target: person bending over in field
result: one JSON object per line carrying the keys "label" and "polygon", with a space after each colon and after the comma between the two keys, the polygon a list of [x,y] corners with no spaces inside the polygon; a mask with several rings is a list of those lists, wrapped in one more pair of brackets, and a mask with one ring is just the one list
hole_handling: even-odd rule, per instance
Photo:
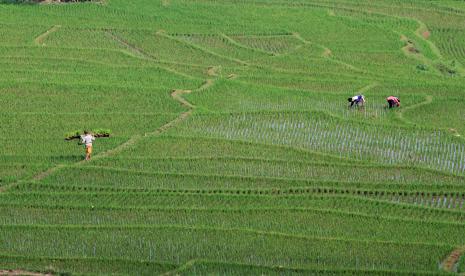
{"label": "person bending over in field", "polygon": [[349,101],[350,105],[349,107],[353,107],[355,104],[355,106],[359,106],[363,107],[365,103],[365,97],[362,95],[359,95],[348,98],[348,103]]}
{"label": "person bending over in field", "polygon": [[93,142],[94,140],[95,142],[95,137],[89,132],[88,131],[84,131],[84,135],[82,136],[81,137],[81,143],[85,145],[86,153],[85,161],[86,160],[90,160],[92,152]]}
{"label": "person bending over in field", "polygon": [[398,97],[392,96],[390,96],[387,98],[386,99],[388,103],[389,108],[398,107],[400,107],[400,99]]}

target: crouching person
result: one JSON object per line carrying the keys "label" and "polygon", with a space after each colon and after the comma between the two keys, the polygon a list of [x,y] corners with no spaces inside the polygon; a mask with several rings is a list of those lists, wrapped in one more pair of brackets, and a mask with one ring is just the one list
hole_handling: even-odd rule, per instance
{"label": "crouching person", "polygon": [[396,107],[400,107],[400,99],[398,97],[392,96],[390,96],[387,98],[386,99],[388,103],[388,107],[391,108]]}
{"label": "crouching person", "polygon": [[365,104],[365,97],[362,95],[359,95],[348,98],[348,103],[349,101],[350,105],[349,107],[353,107],[355,104],[355,106],[359,106],[363,107]]}

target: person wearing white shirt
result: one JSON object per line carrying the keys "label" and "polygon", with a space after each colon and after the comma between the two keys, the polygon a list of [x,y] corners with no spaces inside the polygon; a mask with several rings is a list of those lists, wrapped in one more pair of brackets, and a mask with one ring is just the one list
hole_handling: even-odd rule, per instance
{"label": "person wearing white shirt", "polygon": [[89,132],[88,131],[84,131],[84,135],[81,136],[81,143],[85,145],[86,153],[85,161],[86,160],[90,160],[92,152],[93,145],[93,141],[95,141],[95,137]]}
{"label": "person wearing white shirt", "polygon": [[353,107],[354,105],[358,106],[362,106],[363,107],[365,103],[365,97],[362,95],[357,95],[350,98],[348,98],[350,105],[349,107]]}

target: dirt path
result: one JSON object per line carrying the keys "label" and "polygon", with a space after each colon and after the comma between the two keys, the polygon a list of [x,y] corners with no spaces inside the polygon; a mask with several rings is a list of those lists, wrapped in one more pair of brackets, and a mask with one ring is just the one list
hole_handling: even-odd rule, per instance
{"label": "dirt path", "polygon": [[39,276],[51,276],[54,274],[46,273],[47,274],[41,273],[28,271],[22,270],[0,270],[0,276]]}
{"label": "dirt path", "polygon": [[[193,112],[194,106],[182,97],[182,95],[207,89],[214,84],[214,79],[207,79],[202,86],[194,90],[173,90],[171,97],[182,105],[188,108],[189,110],[180,114],[178,117],[160,127],[152,132],[146,133],[143,135],[135,135],[122,144],[112,149],[106,151],[94,156],[93,159],[99,159],[116,154],[135,144],[144,137],[151,136],[155,136],[166,131],[176,125],[188,118]],[[129,43],[120,37],[108,31],[105,33],[112,39],[131,51],[131,54],[140,58],[151,60],[156,60],[152,56],[146,53],[141,49]],[[28,179],[29,180],[39,181],[46,178],[53,173],[70,165],[59,164],[39,173]],[[44,46],[43,42],[49,34],[57,31],[62,26],[56,25],[44,33],[39,36],[34,40],[37,45]],[[19,185],[24,180],[19,180],[19,181],[0,187],[0,194]],[[192,77],[168,68],[160,67],[173,73],[190,78]],[[83,160],[73,164],[75,166],[86,163],[87,161]]]}
{"label": "dirt path", "polygon": [[443,59],[443,57],[440,51],[436,45],[431,41],[429,39],[430,33],[426,24],[423,22],[417,19],[413,18],[410,18],[416,21],[419,26],[417,30],[415,31],[415,35],[420,39],[427,43],[432,51],[436,56],[439,59]]}
{"label": "dirt path", "polygon": [[44,40],[51,34],[57,31],[61,28],[61,25],[55,25],[44,33],[40,35],[34,39],[34,43],[39,46],[45,46]]}
{"label": "dirt path", "polygon": [[[132,146],[145,137],[149,137],[156,136],[170,129],[190,117],[196,107],[185,99],[182,96],[194,92],[200,92],[214,85],[214,79],[207,79],[200,87],[194,90],[182,90],[176,89],[171,93],[171,97],[185,107],[189,109],[179,115],[179,116],[163,125],[152,132],[146,133],[143,135],[134,135],[129,140],[118,146],[94,156],[92,160],[100,159],[117,154]],[[44,179],[53,173],[68,166],[64,164],[59,164],[57,165],[37,174],[32,177],[32,180],[37,181]],[[0,187],[0,193],[15,187],[21,183],[21,180],[16,182],[2,187]],[[77,166],[88,162],[83,160],[73,164],[73,166]]]}
{"label": "dirt path", "polygon": [[208,76],[217,77],[219,75],[221,68],[220,66],[212,66],[207,69],[207,74]]}
{"label": "dirt path", "polygon": [[[439,49],[434,42],[430,40],[431,33],[425,23],[415,18],[409,18],[416,21],[419,26],[415,32],[415,36],[419,39],[426,43],[434,55],[432,59],[425,56],[419,52],[413,52],[408,49],[412,49],[412,46],[416,46],[412,43],[408,43],[410,40],[405,36],[401,34],[401,40],[407,43],[407,45],[402,49],[407,56],[412,57],[422,62],[427,65],[433,70],[440,75],[442,75],[441,71],[436,68],[435,63],[437,61],[445,61],[444,57]],[[462,66],[458,66],[457,71],[461,76],[465,74],[465,70]]]}
{"label": "dirt path", "polygon": [[406,57],[412,58],[422,63],[422,64],[427,65],[429,69],[436,73],[438,75],[442,75],[442,73],[437,69],[436,68],[434,64],[434,61],[423,55],[417,48],[417,47],[413,41],[405,35],[398,33],[400,36],[400,40],[405,43],[405,46],[401,48],[402,51]]}
{"label": "dirt path", "polygon": [[[415,109],[422,106],[431,104],[433,102],[433,98],[431,95],[427,95],[429,96],[426,96],[424,101],[410,106],[405,107],[399,110],[396,114],[397,119],[405,124],[412,125],[416,124],[414,122],[409,120],[404,117],[404,113],[407,111]],[[444,131],[449,133],[455,137],[465,141],[465,137],[460,134],[455,128],[441,128],[441,130],[445,130]]]}
{"label": "dirt path", "polygon": [[[166,131],[180,123],[185,120],[192,115],[195,106],[182,97],[183,95],[192,93],[193,92],[199,92],[206,89],[210,87],[214,84],[214,81],[208,78],[203,85],[198,88],[194,90],[175,90],[171,93],[171,97],[182,105],[188,108],[189,110],[182,113],[179,116],[158,128],[152,132],[146,133],[143,135],[137,135],[132,137],[126,142],[112,149],[95,156],[93,159],[99,159],[107,157],[118,153],[135,144],[139,141],[145,137],[149,137],[158,135]],[[87,163],[85,161],[80,161],[75,165]]]}
{"label": "dirt path", "polygon": [[[107,157],[118,153],[135,144],[139,141],[145,137],[149,137],[158,135],[166,131],[180,123],[185,120],[192,115],[193,111],[196,107],[181,96],[195,92],[199,92],[206,89],[210,87],[214,84],[214,80],[209,79],[204,82],[204,84],[198,88],[194,90],[175,90],[171,93],[171,97],[182,105],[188,108],[189,110],[182,113],[179,116],[158,128],[152,132],[146,133],[142,136],[143,135],[138,135],[134,136],[126,142],[112,149],[102,153],[94,157],[93,159],[99,159]],[[77,164],[82,164],[86,163],[86,161],[81,161]]]}
{"label": "dirt path", "polygon": [[405,107],[399,110],[396,114],[397,119],[401,121],[405,124],[414,124],[412,121],[405,119],[403,115],[404,113],[404,112],[426,105],[431,104],[433,100],[433,97],[429,95],[428,95],[423,102],[418,103],[410,106]]}
{"label": "dirt path", "polygon": [[461,256],[465,254],[465,246],[457,248],[456,249],[452,251],[442,263],[442,267],[444,271],[449,272],[456,272],[457,268],[455,267],[458,261],[460,260]]}

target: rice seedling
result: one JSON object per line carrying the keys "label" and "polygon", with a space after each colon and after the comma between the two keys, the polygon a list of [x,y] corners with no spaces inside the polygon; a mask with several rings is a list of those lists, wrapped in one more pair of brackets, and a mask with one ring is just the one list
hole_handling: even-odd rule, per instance
{"label": "rice seedling", "polygon": [[[378,1],[282,0],[141,0],[137,1],[111,0],[103,4],[93,3],[23,5],[0,0],[0,249],[0,269],[75,274],[227,274],[408,275],[463,271],[463,256],[459,253],[464,244],[465,194],[464,92],[465,6],[459,1],[382,0]],[[111,129],[111,137],[96,140],[93,160],[83,163],[84,148],[63,140],[85,129],[107,135]],[[346,98],[362,94],[368,99],[364,107],[349,108]],[[401,108],[386,109],[386,97],[392,95],[401,98]]]}

